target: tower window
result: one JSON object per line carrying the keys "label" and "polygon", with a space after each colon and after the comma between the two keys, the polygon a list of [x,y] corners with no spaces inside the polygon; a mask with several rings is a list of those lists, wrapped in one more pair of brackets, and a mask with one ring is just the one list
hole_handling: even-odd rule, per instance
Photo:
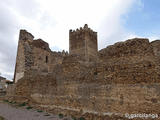
{"label": "tower window", "polygon": [[48,63],[48,56],[46,56],[46,63]]}

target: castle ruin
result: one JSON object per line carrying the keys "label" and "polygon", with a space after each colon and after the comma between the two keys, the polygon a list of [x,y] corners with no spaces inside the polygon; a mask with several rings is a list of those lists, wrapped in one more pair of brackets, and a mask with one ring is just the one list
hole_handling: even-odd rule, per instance
{"label": "castle ruin", "polygon": [[[89,120],[93,120],[93,115],[109,116],[116,115],[121,116],[123,120],[127,118],[123,118],[125,113],[133,114],[144,113],[152,113],[160,114],[160,44],[160,40],[156,40],[151,42],[145,38],[136,38],[127,40],[123,42],[119,42],[109,46],[101,50],[97,51],[97,33],[92,30],[86,25],[84,27],[76,30],[69,30],[69,53],[64,51],[62,52],[54,52],[50,50],[48,43],[40,39],[34,40],[33,35],[24,30],[20,31],[14,79],[14,90],[12,90],[12,95],[7,95],[22,97],[50,110],[53,110],[57,113],[61,112],[62,113],[71,115],[75,112],[78,112],[83,115]],[[107,119],[118,120],[117,118],[107,117]],[[98,120],[105,120],[102,118]]]}
{"label": "castle ruin", "polygon": [[[62,51],[64,52],[52,52],[49,47],[48,43],[40,39],[34,40],[34,36],[30,33],[29,34],[26,30],[22,30],[20,31],[19,40],[17,54],[15,71],[14,80],[15,84],[20,78],[22,78],[27,71],[32,70],[40,72],[44,72],[48,73],[53,72],[54,65],[59,64],[61,64],[64,56],[67,55],[68,55],[68,52]],[[73,31],[71,30],[69,31],[69,54],[70,54],[73,55],[78,55],[85,59],[87,61],[95,61],[97,57],[97,51],[98,53],[97,44],[97,32],[95,32],[89,28],[87,24],[85,24],[84,28],[81,28]]]}

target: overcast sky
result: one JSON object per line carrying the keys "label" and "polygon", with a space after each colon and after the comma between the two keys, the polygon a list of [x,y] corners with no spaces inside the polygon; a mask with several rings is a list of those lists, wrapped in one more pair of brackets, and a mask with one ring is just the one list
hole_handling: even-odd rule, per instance
{"label": "overcast sky", "polygon": [[37,38],[41,38],[50,44],[50,48],[54,51],[63,50],[68,50],[69,46],[69,29],[74,29],[85,26],[83,24],[88,24],[94,31],[98,32],[98,48],[101,49],[108,45],[116,43],[115,42],[127,40],[127,39],[137,37],[146,37],[151,39],[151,40],[160,38],[160,7],[159,9],[160,1],[158,0],[2,0],[0,4],[0,73],[7,78],[12,79],[14,72],[16,55],[18,39],[20,29],[25,29],[33,34]]}

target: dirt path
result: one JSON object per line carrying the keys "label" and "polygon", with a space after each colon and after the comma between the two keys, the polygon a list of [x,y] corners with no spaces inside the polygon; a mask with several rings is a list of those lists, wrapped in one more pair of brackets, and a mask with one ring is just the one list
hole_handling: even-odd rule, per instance
{"label": "dirt path", "polygon": [[[59,117],[55,115],[50,114],[43,112],[36,112],[38,111],[33,109],[27,110],[25,107],[21,108],[18,107],[18,108],[12,106],[6,103],[2,103],[1,101],[0,106],[0,116],[4,116],[3,117],[7,119],[5,120],[62,120],[64,119],[59,119]],[[71,119],[67,119],[65,120],[69,120]]]}

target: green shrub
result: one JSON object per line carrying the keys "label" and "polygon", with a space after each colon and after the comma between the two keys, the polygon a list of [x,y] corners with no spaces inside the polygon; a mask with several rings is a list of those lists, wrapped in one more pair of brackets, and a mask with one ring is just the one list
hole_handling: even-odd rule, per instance
{"label": "green shrub", "polygon": [[37,112],[44,112],[41,110],[37,110]]}
{"label": "green shrub", "polygon": [[26,106],[26,105],[25,101],[24,103],[17,105],[20,107]]}
{"label": "green shrub", "polygon": [[60,113],[59,116],[60,120],[61,119],[65,116],[64,115]]}
{"label": "green shrub", "polygon": [[29,106],[25,108],[28,109],[28,110],[34,108]]}

